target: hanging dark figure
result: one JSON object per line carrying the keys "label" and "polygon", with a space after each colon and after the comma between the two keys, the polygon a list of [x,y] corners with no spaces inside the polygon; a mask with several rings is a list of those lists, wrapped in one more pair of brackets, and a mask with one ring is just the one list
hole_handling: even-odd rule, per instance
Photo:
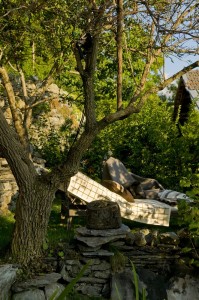
{"label": "hanging dark figure", "polygon": [[80,59],[85,59],[85,56],[86,58],[87,54],[89,54],[92,47],[93,39],[90,33],[85,33],[87,34],[84,34],[81,38],[76,44],[76,46],[78,50],[80,57]]}

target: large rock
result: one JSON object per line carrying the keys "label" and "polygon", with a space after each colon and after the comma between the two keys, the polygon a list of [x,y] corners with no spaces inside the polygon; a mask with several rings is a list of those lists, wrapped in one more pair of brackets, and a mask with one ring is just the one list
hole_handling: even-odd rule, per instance
{"label": "large rock", "polygon": [[102,285],[98,284],[93,284],[95,283],[90,284],[80,283],[81,284],[77,284],[76,290],[77,292],[81,292],[84,295],[86,295],[90,297],[99,297],[100,294],[101,296],[102,289]]}
{"label": "large rock", "polygon": [[10,290],[12,285],[16,279],[17,275],[17,268],[13,267],[11,264],[7,264],[7,265],[0,266],[0,300],[5,300],[10,299],[10,294],[11,294]]}
{"label": "large rock", "polygon": [[50,284],[55,283],[61,278],[61,274],[57,273],[49,273],[51,274],[47,274],[40,276],[35,277],[37,278],[27,280],[22,282],[17,282],[12,286],[12,290],[15,292],[20,292],[26,290],[45,287],[45,286]]}
{"label": "large rock", "polygon": [[[139,278],[140,281],[144,287],[145,288],[147,297],[145,298],[152,300],[165,300],[167,299],[166,286],[166,282],[165,277],[159,274],[147,269],[141,268],[136,268]],[[169,297],[168,300],[170,300]]]}
{"label": "large rock", "polygon": [[180,277],[175,277],[171,278],[169,283],[169,287],[167,290],[167,295],[169,300],[194,300],[199,299],[199,278],[194,278],[188,275],[187,274],[184,278]]}
{"label": "large rock", "polygon": [[169,298],[167,298],[165,278],[147,269],[137,268],[136,270],[137,274],[137,278],[138,282],[136,284],[133,272],[131,269],[126,269],[122,272],[113,274],[112,278],[111,287],[111,300],[119,299],[124,300],[136,300],[136,288],[139,293],[139,299],[143,299],[143,291],[145,290],[146,299],[153,300],[167,300],[165,299],[172,300]]}
{"label": "large rock", "polygon": [[111,286],[111,300],[119,299],[122,300],[135,300],[135,288],[134,284],[132,280],[133,276],[132,272],[129,270],[125,270],[122,272],[116,273],[112,275]]}
{"label": "large rock", "polygon": [[174,245],[178,245],[180,241],[178,235],[176,233],[172,232],[164,232],[166,233],[161,233],[158,237],[159,243],[164,244]]}
{"label": "large rock", "polygon": [[[54,296],[53,300],[56,300],[57,298],[62,292],[65,288],[62,284],[57,283],[53,283],[55,284],[47,285],[45,288],[45,295],[47,300],[51,300],[52,295],[54,295]],[[67,298],[65,297],[62,299],[64,300]]]}
{"label": "large rock", "polygon": [[15,294],[12,296],[12,300],[46,300],[46,298],[43,291],[38,289],[32,289],[34,290],[29,290],[25,291]]}

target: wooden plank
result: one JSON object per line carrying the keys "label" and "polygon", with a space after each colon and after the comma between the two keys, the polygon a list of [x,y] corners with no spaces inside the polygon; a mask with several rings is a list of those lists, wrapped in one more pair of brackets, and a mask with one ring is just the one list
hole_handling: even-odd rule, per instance
{"label": "wooden plank", "polygon": [[80,216],[85,216],[86,214],[86,210],[82,210],[78,209],[80,210],[74,209],[69,209],[69,217]]}

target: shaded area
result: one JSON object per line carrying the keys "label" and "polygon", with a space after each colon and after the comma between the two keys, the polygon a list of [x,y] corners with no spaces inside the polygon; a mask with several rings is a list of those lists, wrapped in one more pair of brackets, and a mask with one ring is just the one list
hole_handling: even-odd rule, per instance
{"label": "shaded area", "polygon": [[14,215],[11,213],[9,213],[5,215],[0,215],[0,258],[3,258],[9,248],[13,231],[14,227],[15,220],[14,219]]}

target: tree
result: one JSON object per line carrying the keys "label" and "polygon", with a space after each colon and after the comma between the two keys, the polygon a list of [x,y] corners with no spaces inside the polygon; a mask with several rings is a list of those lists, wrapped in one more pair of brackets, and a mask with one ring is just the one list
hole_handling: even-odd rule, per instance
{"label": "tree", "polygon": [[[163,64],[164,55],[186,53],[194,49],[184,48],[185,42],[197,38],[196,31],[198,26],[195,13],[197,6],[196,0],[188,1],[125,1],[121,13],[114,1],[76,1],[72,2],[67,0],[43,1],[1,1],[1,14],[0,18],[2,39],[0,44],[1,52],[0,74],[3,88],[7,95],[6,102],[0,111],[0,153],[8,162],[19,188],[19,196],[16,209],[16,220],[11,249],[13,258],[22,264],[26,265],[41,255],[41,249],[46,233],[49,216],[54,195],[60,184],[64,182],[66,186],[70,179],[78,170],[81,159],[83,155],[98,134],[109,125],[131,115],[139,113],[144,103],[148,99],[148,95],[166,86],[170,79],[163,81],[159,75],[159,81],[154,84],[150,80]],[[79,76],[75,83],[83,82],[79,89],[79,94],[83,93],[80,104],[83,108],[85,116],[85,122],[81,133],[71,147],[60,164],[47,173],[38,175],[31,160],[29,131],[32,120],[32,111],[34,107],[43,102],[47,101],[43,96],[46,89],[53,80],[60,79],[68,77],[71,85],[71,73]],[[123,86],[123,93],[126,97],[116,109],[112,106],[109,114],[105,114],[105,110],[97,114],[97,108],[104,99],[97,99],[95,85],[100,89],[102,80],[107,80],[98,68],[105,58],[104,54],[109,55],[110,62],[114,62],[117,51],[108,54],[107,36],[110,38],[109,44],[111,49],[122,49],[125,53],[123,63],[123,73],[127,79],[125,88],[131,90],[131,95],[125,91]],[[27,93],[26,79],[30,74],[36,75],[32,72],[37,72],[43,81],[34,94]],[[20,92],[16,92],[10,76],[11,71],[19,75],[21,84]],[[12,125],[8,124],[4,112],[8,104],[12,117]],[[17,104],[19,99],[25,103],[20,112]],[[109,75],[117,79],[117,67],[114,73]],[[135,41],[131,40],[132,32],[136,32]],[[122,1],[118,1],[118,7],[122,8]],[[198,65],[197,62],[188,67],[192,68]],[[172,79],[176,78],[182,73],[178,72]],[[137,59],[137,70],[134,69],[135,63]],[[121,75],[119,67],[118,72],[118,79]],[[114,99],[107,97],[107,102]],[[123,23],[123,33],[120,27]],[[186,72],[188,68],[182,71]]]}

